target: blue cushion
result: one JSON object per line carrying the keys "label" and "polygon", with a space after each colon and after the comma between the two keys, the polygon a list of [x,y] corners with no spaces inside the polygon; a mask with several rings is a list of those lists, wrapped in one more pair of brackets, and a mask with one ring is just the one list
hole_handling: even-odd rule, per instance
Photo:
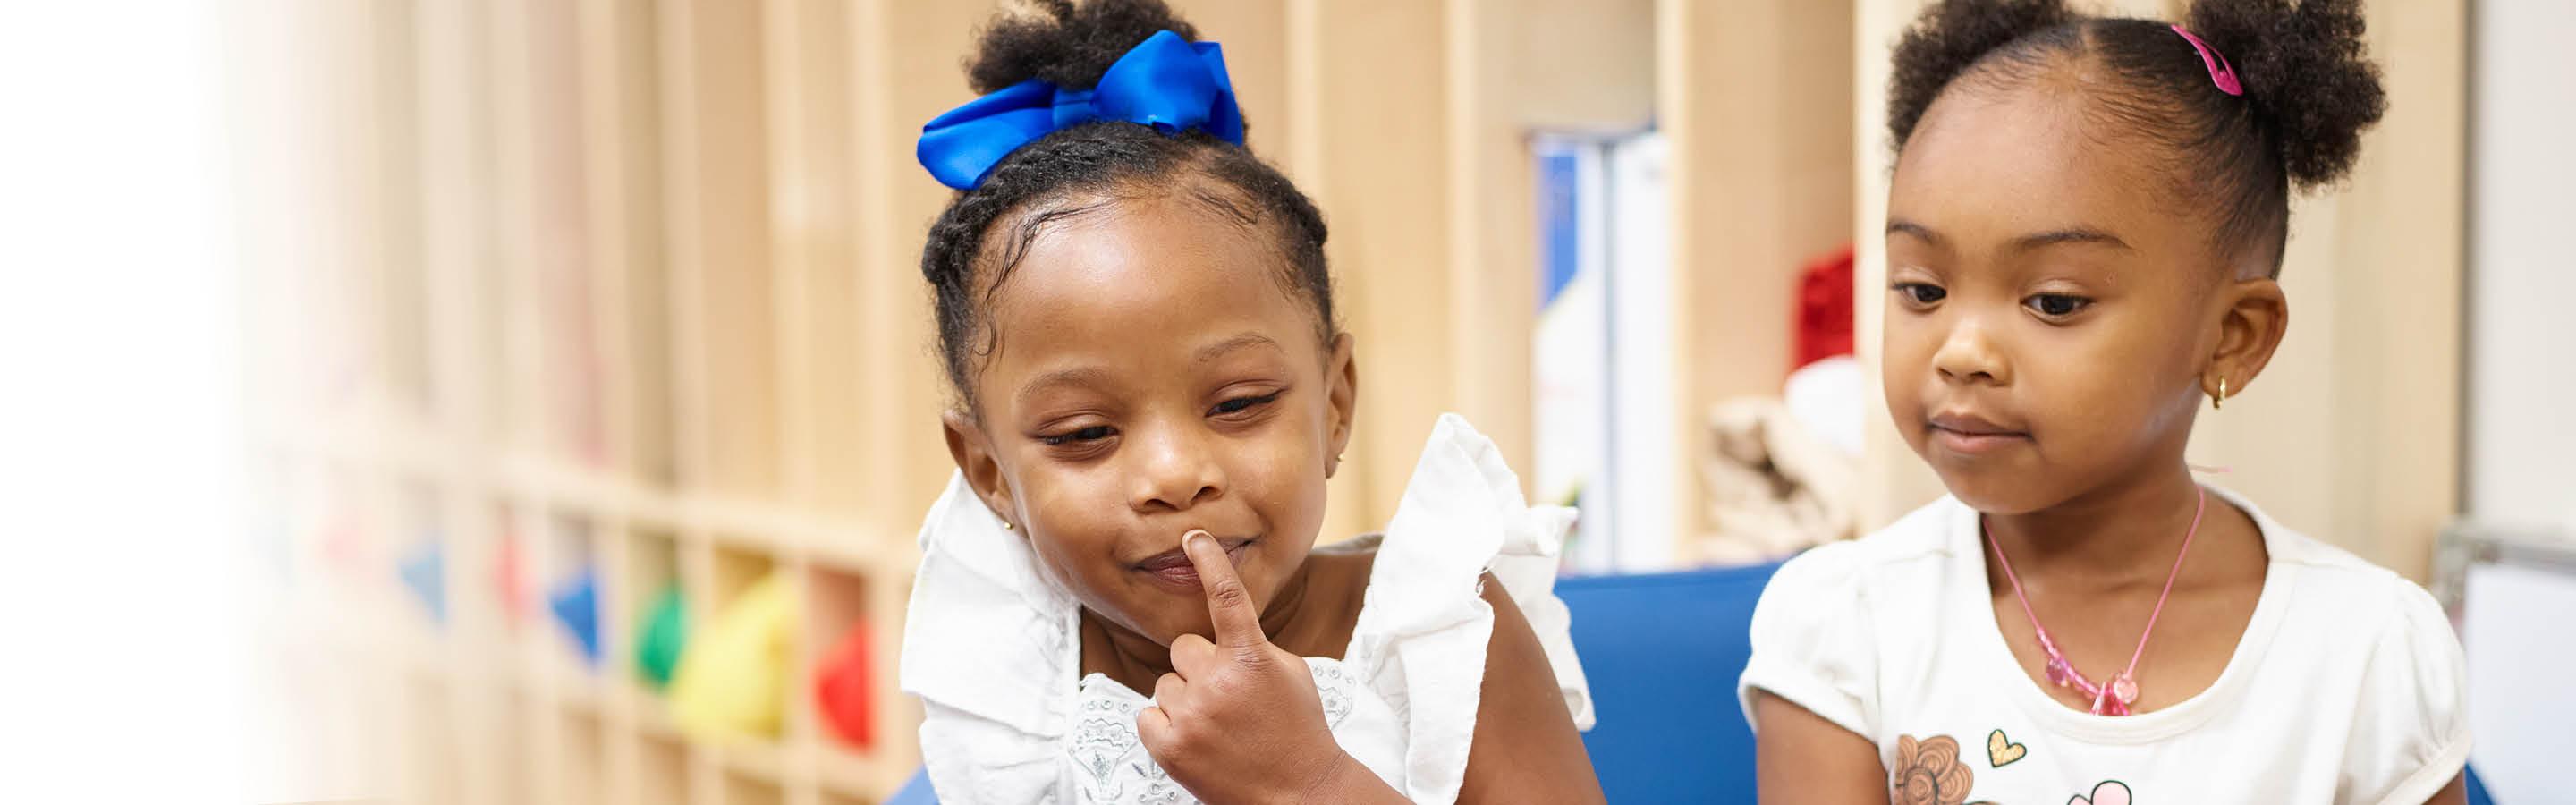
{"label": "blue cushion", "polygon": [[1777,564],[1659,574],[1562,578],[1555,589],[1573,614],[1572,635],[1594,698],[1597,726],[1583,737],[1609,802],[1751,802],[1755,794],[1754,739],[1735,697],[1736,681],[1751,655],[1748,630],[1754,607]]}
{"label": "blue cushion", "polygon": [[925,769],[917,771],[893,796],[885,801],[884,805],[937,805],[938,801]]}
{"label": "blue cushion", "polygon": [[2473,767],[2464,767],[2464,774],[2466,778],[2467,798],[2470,805],[2493,805],[2493,801]]}

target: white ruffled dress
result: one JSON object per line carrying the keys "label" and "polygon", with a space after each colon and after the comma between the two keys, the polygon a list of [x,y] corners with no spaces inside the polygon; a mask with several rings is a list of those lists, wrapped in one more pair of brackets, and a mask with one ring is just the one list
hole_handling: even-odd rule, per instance
{"label": "white ruffled dress", "polygon": [[[1479,595],[1482,574],[1490,570],[1516,601],[1547,652],[1566,703],[1582,729],[1593,721],[1587,686],[1569,638],[1569,614],[1552,590],[1559,548],[1575,514],[1570,508],[1528,505],[1494,445],[1454,413],[1440,418],[1385,532],[1345,657],[1307,657],[1334,737],[1354,758],[1416,803],[1454,803],[1461,784],[1475,723],[1493,612]],[[959,478],[953,478],[919,533],[922,558],[909,606],[900,666],[900,686],[926,705],[920,741],[929,778],[944,804],[1019,805],[1030,803],[1196,803],[1148,756],[1135,733],[1135,715],[1152,700],[1100,675],[1079,676],[1078,600],[1045,577],[1021,535],[1008,531]]]}

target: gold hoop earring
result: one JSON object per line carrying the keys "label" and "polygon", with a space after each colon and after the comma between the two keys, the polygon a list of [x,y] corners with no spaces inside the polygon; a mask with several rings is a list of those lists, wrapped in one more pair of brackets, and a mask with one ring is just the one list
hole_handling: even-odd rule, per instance
{"label": "gold hoop earring", "polygon": [[2227,395],[2227,380],[2223,377],[2218,380],[2218,390],[2212,396],[2213,411],[2223,408],[2223,401]]}

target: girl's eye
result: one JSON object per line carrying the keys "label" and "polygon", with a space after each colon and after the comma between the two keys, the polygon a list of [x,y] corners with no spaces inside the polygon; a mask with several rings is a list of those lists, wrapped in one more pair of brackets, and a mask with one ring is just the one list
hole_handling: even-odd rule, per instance
{"label": "girl's eye", "polygon": [[1901,282],[1894,285],[1893,289],[1911,302],[1918,305],[1927,305],[1939,302],[1946,297],[1946,289],[1926,283],[1916,282]]}
{"label": "girl's eye", "polygon": [[2024,300],[2024,305],[2043,316],[2051,318],[2065,318],[2089,306],[2093,301],[2083,297],[2065,294],[2037,294]]}
{"label": "girl's eye", "polygon": [[1221,416],[1235,414],[1275,402],[1280,396],[1280,392],[1273,392],[1267,395],[1232,398],[1220,403],[1210,411],[1210,416]]}
{"label": "girl's eye", "polygon": [[1113,433],[1108,426],[1091,426],[1067,433],[1043,437],[1042,442],[1050,446],[1061,446],[1069,444],[1098,441],[1109,437]]}

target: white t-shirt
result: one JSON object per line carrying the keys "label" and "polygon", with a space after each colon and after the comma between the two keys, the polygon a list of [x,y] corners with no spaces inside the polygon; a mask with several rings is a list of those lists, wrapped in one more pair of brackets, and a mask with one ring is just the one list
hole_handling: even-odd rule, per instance
{"label": "white t-shirt", "polygon": [[2221,677],[2205,691],[2167,708],[2131,716],[2097,716],[2059,704],[2019,667],[1995,622],[1976,511],[1947,496],[1862,540],[1818,547],[1786,563],[1765,589],[1750,628],[1753,654],[1737,688],[1750,718],[1750,690],[1758,687],[1873,741],[1891,777],[1894,805],[1959,805],[1964,802],[2118,805],[2165,803],[2421,803],[2461,772],[2469,754],[2462,651],[2442,611],[2422,588],[2388,571],[2279,525],[2233,494],[2211,490],[2248,513],[2262,532],[2271,562],[2251,620]]}

